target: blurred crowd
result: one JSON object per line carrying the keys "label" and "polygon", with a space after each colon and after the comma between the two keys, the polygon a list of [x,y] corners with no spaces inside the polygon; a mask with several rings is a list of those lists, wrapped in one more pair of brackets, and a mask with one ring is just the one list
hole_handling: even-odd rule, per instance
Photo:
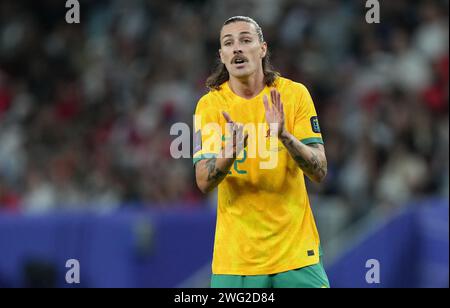
{"label": "blurred crowd", "polygon": [[195,186],[192,161],[188,159],[173,160],[168,149],[174,137],[169,134],[170,126],[176,122],[191,123],[197,101],[206,91],[204,83],[217,61],[218,35],[223,21],[232,15],[248,15],[258,21],[263,29],[275,68],[284,76],[303,83],[310,89],[319,115],[328,161],[328,175],[324,184],[310,186],[311,194],[337,199],[348,208],[352,218],[358,218],[375,206],[396,207],[416,198],[433,195],[448,196],[449,175],[449,125],[448,110],[449,78],[448,1],[380,1],[380,24],[367,24],[365,1],[312,0],[304,1],[282,0],[230,0],[80,1],[81,24],[66,24],[64,1],[0,1],[0,207],[14,212],[42,212],[62,208],[91,208],[109,210],[124,206],[145,207],[196,206],[206,199]]}

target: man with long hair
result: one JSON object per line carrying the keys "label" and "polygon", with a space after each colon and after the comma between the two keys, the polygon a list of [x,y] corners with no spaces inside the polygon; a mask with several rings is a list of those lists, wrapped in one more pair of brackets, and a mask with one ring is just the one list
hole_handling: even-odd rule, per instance
{"label": "man with long hair", "polygon": [[[320,241],[306,189],[304,175],[319,183],[325,178],[327,171],[326,157],[318,120],[312,99],[305,86],[282,77],[272,69],[269,61],[268,50],[261,28],[253,19],[243,16],[235,16],[224,22],[220,34],[220,62],[216,70],[207,80],[206,84],[210,91],[200,99],[196,108],[194,158],[197,185],[202,192],[206,193],[218,186],[218,199],[217,220],[212,268],[211,287],[329,287],[329,283],[321,261]],[[268,126],[266,138],[276,138],[276,152],[278,156],[277,164],[271,169],[261,168],[259,163],[264,159],[260,156],[248,157],[249,134],[244,132],[248,124],[261,124]],[[207,133],[201,129],[211,123],[220,127],[223,131],[225,127],[233,132],[230,139],[211,130]],[[226,145],[219,147],[206,146],[211,144],[211,138],[220,138]]]}

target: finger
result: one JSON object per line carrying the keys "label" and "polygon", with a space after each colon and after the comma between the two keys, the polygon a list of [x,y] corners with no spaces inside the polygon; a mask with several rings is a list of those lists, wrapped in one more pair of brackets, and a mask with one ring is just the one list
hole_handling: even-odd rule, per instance
{"label": "finger", "polygon": [[236,126],[235,124],[230,128],[231,130],[233,140],[236,140],[236,138],[238,131],[238,126]]}
{"label": "finger", "polygon": [[272,106],[275,107],[275,94],[274,89],[271,89],[270,94],[271,92],[271,98]]}
{"label": "finger", "polygon": [[270,110],[268,99],[266,94],[265,96],[264,94],[263,98],[263,102],[266,112],[269,112]]}
{"label": "finger", "polygon": [[276,91],[274,88],[273,93],[273,103],[274,107],[278,112],[279,107],[278,109],[278,103]]}
{"label": "finger", "polygon": [[229,114],[225,112],[222,112],[222,114],[227,122],[228,123],[230,123],[234,124],[234,122],[231,118]]}
{"label": "finger", "polygon": [[244,126],[239,124],[235,124],[234,129],[234,136],[236,141],[241,141],[243,137]]}
{"label": "finger", "polygon": [[237,140],[241,141],[243,137],[243,126],[238,126],[236,129],[236,134]]}
{"label": "finger", "polygon": [[243,149],[244,148],[243,137],[243,126],[240,126],[240,125],[236,127],[236,134],[234,140],[235,144],[234,145],[236,152],[237,155],[239,155]]}
{"label": "finger", "polygon": [[249,134],[247,133],[245,133],[244,140],[244,148],[247,146],[248,142]]}
{"label": "finger", "polygon": [[272,104],[275,109],[278,110],[277,95],[276,91],[277,90],[273,89],[270,92],[271,97],[272,95]]}
{"label": "finger", "polygon": [[280,112],[281,110],[281,95],[279,91],[276,91],[276,95],[277,107]]}
{"label": "finger", "polygon": [[280,110],[282,115],[284,116],[284,106],[282,102],[281,101],[280,99]]}
{"label": "finger", "polygon": [[236,139],[237,137],[237,142],[241,143],[242,144],[246,143],[245,142],[245,139],[248,134],[246,131],[244,134],[244,129],[242,129],[244,128],[240,129],[238,133]]}

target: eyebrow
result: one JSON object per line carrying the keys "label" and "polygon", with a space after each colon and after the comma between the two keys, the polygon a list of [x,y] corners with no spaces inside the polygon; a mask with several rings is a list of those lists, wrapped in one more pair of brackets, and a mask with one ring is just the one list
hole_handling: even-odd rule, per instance
{"label": "eyebrow", "polygon": [[[248,31],[242,31],[244,32],[240,32],[239,35],[246,35],[250,34],[251,35],[252,33]],[[231,34],[227,34],[223,36],[222,39],[222,40],[228,37],[232,37],[232,36]]]}

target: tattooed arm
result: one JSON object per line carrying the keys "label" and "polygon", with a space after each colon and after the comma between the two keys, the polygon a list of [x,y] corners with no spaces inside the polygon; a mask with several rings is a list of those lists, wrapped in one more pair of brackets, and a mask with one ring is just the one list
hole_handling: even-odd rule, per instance
{"label": "tattooed arm", "polygon": [[312,180],[319,183],[325,178],[327,171],[327,162],[324,147],[322,144],[315,144],[305,145],[286,130],[285,125],[285,120],[283,103],[281,102],[280,93],[275,89],[271,89],[271,97],[272,105],[270,105],[267,96],[263,96],[263,102],[266,113],[266,120],[268,124],[277,126],[276,132],[269,132],[269,134],[275,133],[282,142],[292,157],[307,176]]}
{"label": "tattooed arm", "polygon": [[212,158],[200,161],[195,165],[197,186],[204,193],[210,192],[221,183],[228,173],[233,165],[237,156],[240,154],[247,144],[248,134],[244,135],[243,126],[232,121],[231,117],[227,113],[223,112],[223,116],[230,125],[230,129],[232,130],[233,138],[231,138],[232,142],[225,143],[226,149],[223,149],[219,158]]}
{"label": "tattooed arm", "polygon": [[280,139],[290,154],[297,164],[310,179],[315,182],[319,183],[323,181],[326,176],[327,172],[327,162],[325,154],[325,150],[323,145],[318,143],[307,145],[304,144],[288,132],[283,132],[280,137]]}
{"label": "tattooed arm", "polygon": [[201,160],[195,165],[196,173],[196,178],[197,184],[199,188],[203,193],[207,193],[211,191],[220,184],[221,181],[225,178],[233,164],[236,158],[211,158],[209,159]]}

